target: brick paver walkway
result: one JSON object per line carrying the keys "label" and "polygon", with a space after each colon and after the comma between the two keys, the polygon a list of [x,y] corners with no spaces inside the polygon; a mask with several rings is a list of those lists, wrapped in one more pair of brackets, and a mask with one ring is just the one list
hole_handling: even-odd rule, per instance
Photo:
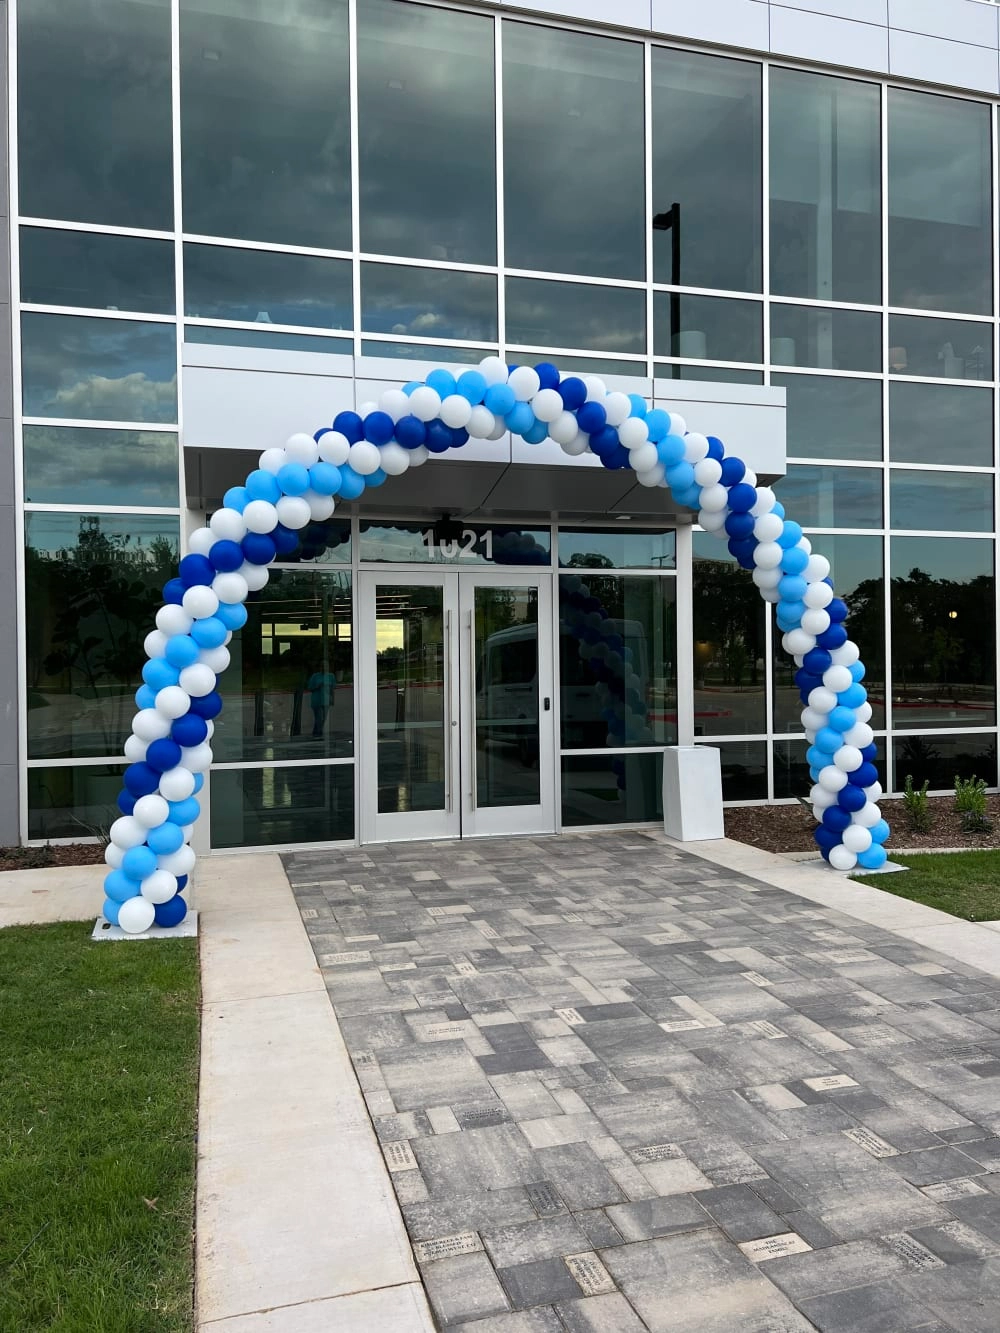
{"label": "brick paver walkway", "polygon": [[283,857],[379,1136],[440,1326],[489,1333],[625,1333],[645,1329],[685,1333],[904,1333],[994,1333],[1000,1326],[1000,996],[1000,982],[884,931],[710,864],[640,832],[606,832],[557,838],[390,845]]}

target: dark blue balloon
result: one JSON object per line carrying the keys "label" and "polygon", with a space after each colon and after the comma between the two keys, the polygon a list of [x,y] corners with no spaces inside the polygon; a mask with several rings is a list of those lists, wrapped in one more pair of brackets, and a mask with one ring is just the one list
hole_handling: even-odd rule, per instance
{"label": "dark blue balloon", "polygon": [[182,891],[187,886],[188,880],[188,875],[182,875],[177,878],[177,882],[178,892]]}
{"label": "dark blue balloon", "polygon": [[541,389],[558,389],[560,382],[560,372],[554,364],[546,362],[535,364],[534,368],[539,377]]}
{"label": "dark blue balloon", "polygon": [[748,512],[757,502],[757,495],[756,488],[742,482],[730,488],[729,497],[729,508],[735,512]]}
{"label": "dark blue balloon", "polygon": [[216,571],[211,562],[206,556],[195,553],[184,556],[179,565],[179,577],[185,589],[200,585],[210,585],[214,579]]}
{"label": "dark blue balloon", "polygon": [[126,768],[123,777],[123,783],[127,791],[136,798],[153,793],[158,789],[160,775],[158,771],[144,762],[138,762],[130,765]]}
{"label": "dark blue balloon", "polygon": [[822,684],[822,673],[813,670],[806,666],[804,658],[804,665],[795,672],[794,677],[795,684],[800,688],[808,692]]}
{"label": "dark blue balloon", "polygon": [[573,411],[583,406],[586,401],[587,387],[583,380],[574,375],[562,380],[558,387],[558,391],[567,410]]}
{"label": "dark blue balloon", "polygon": [[845,810],[852,812],[862,809],[867,802],[867,798],[862,788],[848,782],[838,794],[838,803]]}
{"label": "dark blue balloon", "polygon": [[354,411],[341,411],[335,418],[333,422],[333,430],[343,434],[351,444],[361,441],[364,437],[364,428],[362,418]]}
{"label": "dark blue balloon", "polygon": [[847,640],[847,631],[841,624],[832,624],[817,637],[817,646],[829,650],[841,647]]}
{"label": "dark blue balloon", "polygon": [[214,718],[222,711],[223,701],[218,692],[214,690],[206,695],[192,698],[189,711],[197,716],[208,719]]}
{"label": "dark blue balloon", "polygon": [[207,724],[203,716],[190,712],[172,722],[170,735],[177,745],[187,748],[197,745],[206,739],[208,732]]}
{"label": "dark blue balloon", "polygon": [[841,599],[835,596],[825,609],[826,609],[832,623],[838,624],[845,620],[849,614],[847,604]]}
{"label": "dark blue balloon", "polygon": [[592,435],[590,441],[590,447],[597,456],[602,458],[613,453],[619,444],[618,432],[612,427],[605,425]]}
{"label": "dark blue balloon", "polygon": [[430,452],[438,454],[443,453],[452,447],[451,429],[439,420],[433,420],[427,425],[425,445]]}
{"label": "dark blue balloon", "polygon": [[865,761],[847,776],[850,784],[864,788],[872,785],[879,780],[877,767],[869,761]]}
{"label": "dark blue balloon", "polygon": [[583,403],[577,414],[577,419],[580,429],[588,435],[595,435],[604,429],[607,423],[606,409],[599,403],[591,401]]}
{"label": "dark blue balloon", "polygon": [[754,553],[758,544],[755,538],[751,537],[738,540],[732,539],[728,543],[730,552],[744,569],[751,569],[755,568]]}
{"label": "dark blue balloon", "polygon": [[734,512],[728,515],[725,522],[725,529],[730,537],[741,539],[749,537],[753,535],[755,520],[751,514],[745,512],[739,513]]}
{"label": "dark blue balloon", "polygon": [[[450,429],[453,448],[459,448],[468,443],[470,437],[468,430],[463,427],[454,427]],[[542,438],[546,438],[543,434]]]}
{"label": "dark blue balloon", "polygon": [[219,540],[214,543],[210,549],[208,559],[214,569],[220,572],[233,572],[241,567],[245,559],[242,547],[238,542],[227,540]]}
{"label": "dark blue balloon", "polygon": [[824,827],[836,833],[842,832],[851,824],[850,812],[838,805],[834,805],[824,810],[822,820]]}
{"label": "dark blue balloon", "polygon": [[427,425],[414,415],[406,415],[396,422],[395,431],[396,440],[403,447],[409,449],[415,449],[425,444],[427,437]]}
{"label": "dark blue balloon", "polygon": [[279,523],[275,527],[269,535],[275,546],[277,554],[289,554],[295,551],[299,545],[299,537],[296,531],[290,529]]}
{"label": "dark blue balloon", "polygon": [[742,482],[746,472],[745,464],[740,459],[733,457],[723,459],[721,464],[722,468],[721,484],[727,487],[732,487]]}
{"label": "dark blue balloon", "polygon": [[186,587],[180,578],[175,577],[167,582],[163,588],[163,598],[165,603],[181,605]]}
{"label": "dark blue balloon", "polygon": [[709,436],[707,438],[709,447],[707,456],[721,462],[725,456],[725,449],[723,444],[717,437]]}
{"label": "dark blue balloon", "polygon": [[877,745],[873,743],[872,744],[861,749],[860,753],[866,762],[873,762],[877,756]]}
{"label": "dark blue balloon", "polygon": [[249,533],[242,540],[240,544],[244,558],[251,563],[263,566],[274,560],[277,550],[273,537],[267,534]]}
{"label": "dark blue balloon", "polygon": [[137,798],[124,789],[117,797],[117,806],[120,812],[124,815],[130,815],[133,813],[135,804]]}
{"label": "dark blue balloon", "polygon": [[821,648],[813,648],[803,656],[803,669],[820,677],[833,663],[829,651]]}
{"label": "dark blue balloon", "polygon": [[174,898],[155,906],[155,921],[156,925],[167,928],[175,927],[183,921],[187,912],[186,900],[178,894]]}
{"label": "dark blue balloon", "polygon": [[814,831],[813,836],[815,841],[820,847],[828,850],[839,843],[840,838],[838,833],[820,824]]}
{"label": "dark blue balloon", "polygon": [[161,738],[150,743],[147,748],[145,762],[152,768],[160,772],[164,772],[177,766],[181,760],[181,749],[177,742],[168,738]]}
{"label": "dark blue balloon", "polygon": [[363,423],[364,435],[366,440],[377,445],[387,444],[393,437],[394,431],[394,422],[390,415],[381,411],[376,411],[368,414]]}

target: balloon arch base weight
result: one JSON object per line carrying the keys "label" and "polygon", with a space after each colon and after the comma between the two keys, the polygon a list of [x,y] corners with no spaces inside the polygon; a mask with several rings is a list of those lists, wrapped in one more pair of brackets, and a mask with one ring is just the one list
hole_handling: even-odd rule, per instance
{"label": "balloon arch base weight", "polygon": [[90,938],[95,941],[144,940],[165,940],[183,938],[193,938],[198,936],[198,911],[189,909],[181,924],[171,927],[163,927],[155,925],[144,931],[135,933],[126,932],[118,926],[111,925],[103,916],[98,918]]}
{"label": "balloon arch base weight", "polygon": [[873,876],[908,871],[910,867],[888,860],[876,869],[868,869],[858,866],[848,871],[837,870],[821,857],[810,856],[796,861],[797,865],[810,869],[819,869],[831,872],[840,878],[852,878]]}

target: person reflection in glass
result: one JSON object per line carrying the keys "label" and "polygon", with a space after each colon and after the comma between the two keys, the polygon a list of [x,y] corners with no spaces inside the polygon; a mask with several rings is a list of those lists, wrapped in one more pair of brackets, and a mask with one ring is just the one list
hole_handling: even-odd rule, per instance
{"label": "person reflection in glass", "polygon": [[323,736],[326,721],[332,702],[337,683],[336,675],[331,671],[321,671],[312,672],[306,684],[306,688],[309,692],[313,719],[312,737],[319,738]]}

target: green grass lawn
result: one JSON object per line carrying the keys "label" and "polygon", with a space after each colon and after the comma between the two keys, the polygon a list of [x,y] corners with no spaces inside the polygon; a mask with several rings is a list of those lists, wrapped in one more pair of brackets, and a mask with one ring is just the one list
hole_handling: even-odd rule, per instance
{"label": "green grass lawn", "polygon": [[991,850],[936,854],[896,855],[889,849],[890,861],[910,867],[906,872],[854,877],[860,882],[933,907],[968,921],[985,921],[1000,920],[1000,851]]}
{"label": "green grass lawn", "polygon": [[91,942],[84,923],[0,929],[0,1331],[17,1333],[189,1333],[192,1327],[194,1170],[199,1027],[197,941]]}

